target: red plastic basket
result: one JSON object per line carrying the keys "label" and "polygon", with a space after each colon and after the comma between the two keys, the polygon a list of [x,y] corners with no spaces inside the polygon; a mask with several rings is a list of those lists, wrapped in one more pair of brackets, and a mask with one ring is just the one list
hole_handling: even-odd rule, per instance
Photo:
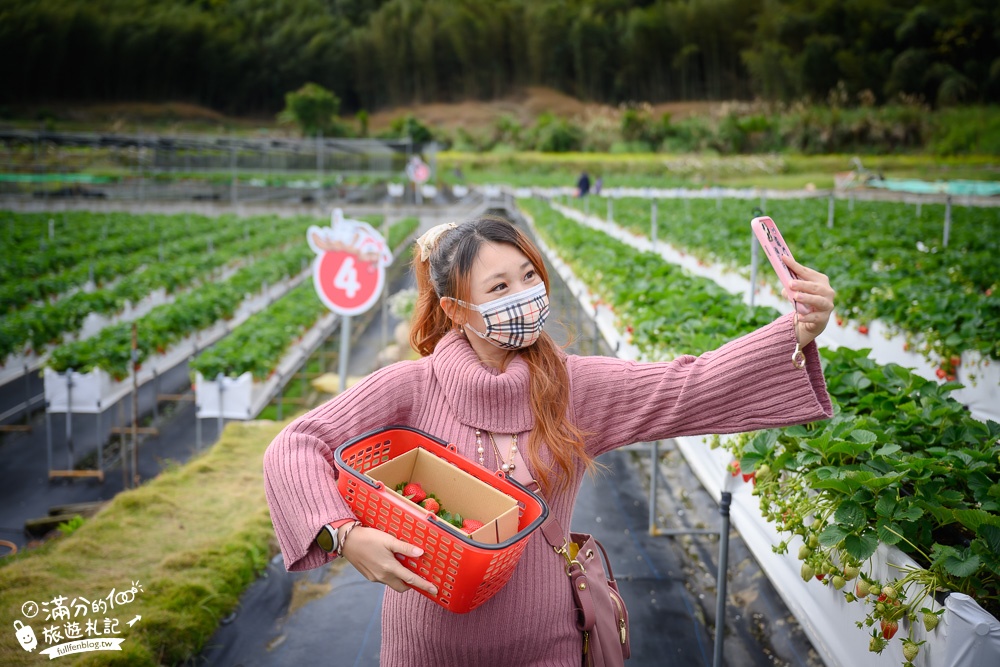
{"label": "red plastic basket", "polygon": [[[434,583],[438,591],[437,597],[419,592],[452,612],[465,613],[485,602],[504,586],[510,578],[531,534],[548,517],[548,509],[543,500],[520,484],[499,472],[493,474],[457,453],[456,447],[418,430],[405,427],[388,427],[363,434],[338,447],[335,453],[335,465],[339,469],[338,488],[364,526],[377,528],[425,550],[420,558],[400,558],[405,567]],[[514,499],[519,507],[518,532],[509,539],[498,544],[479,543],[430,512],[420,512],[391,489],[365,475],[366,471],[416,448],[422,448]]]}

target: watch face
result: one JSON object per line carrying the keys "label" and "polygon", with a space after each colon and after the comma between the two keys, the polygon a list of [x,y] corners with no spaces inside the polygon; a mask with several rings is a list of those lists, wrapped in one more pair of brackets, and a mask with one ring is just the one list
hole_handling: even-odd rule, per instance
{"label": "watch face", "polygon": [[335,547],[333,533],[329,526],[324,526],[316,537],[316,543],[325,552],[330,553],[334,551]]}

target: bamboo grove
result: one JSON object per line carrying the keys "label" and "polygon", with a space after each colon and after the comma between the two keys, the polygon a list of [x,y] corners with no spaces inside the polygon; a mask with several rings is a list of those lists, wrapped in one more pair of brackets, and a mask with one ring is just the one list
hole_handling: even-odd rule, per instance
{"label": "bamboo grove", "polygon": [[0,105],[33,102],[137,100],[185,100],[236,113],[273,112],[281,108],[284,94],[311,80],[337,93],[346,112],[405,103],[499,97],[528,85],[546,85],[582,99],[611,103],[709,99],[826,100],[832,89],[851,100],[880,104],[907,95],[933,105],[1000,102],[1000,6],[993,0],[723,0],[87,0],[0,0],[0,54],[5,70]]}

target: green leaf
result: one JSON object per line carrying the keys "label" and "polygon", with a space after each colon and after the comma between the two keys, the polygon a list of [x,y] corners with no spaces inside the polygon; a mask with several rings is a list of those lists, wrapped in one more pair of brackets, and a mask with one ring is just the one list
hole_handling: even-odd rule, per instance
{"label": "green leaf", "polygon": [[819,536],[820,544],[827,548],[836,547],[850,534],[837,524],[828,524],[823,530]]}
{"label": "green leaf", "polygon": [[852,501],[848,501],[842,503],[837,509],[834,516],[835,520],[842,526],[849,531],[858,530],[867,524],[867,517],[863,508],[858,504]]}
{"label": "green leaf", "polygon": [[978,532],[980,526],[984,524],[991,525],[996,525],[1000,522],[1000,518],[979,509],[957,509],[953,511],[955,517],[960,523],[974,532]]}
{"label": "green leaf", "polygon": [[878,546],[878,540],[873,538],[867,534],[861,535],[848,535],[844,541],[844,547],[851,557],[858,561],[864,561],[871,557],[874,553]]}
{"label": "green leaf", "polygon": [[1000,527],[987,524],[982,524],[977,531],[977,534],[981,536],[987,545],[994,554],[1000,556]]}
{"label": "green leaf", "polygon": [[896,544],[902,539],[901,536],[903,532],[901,527],[897,524],[890,521],[880,520],[877,527],[877,535],[879,540],[886,544],[892,545]]}
{"label": "green leaf", "polygon": [[870,431],[862,429],[856,429],[851,432],[850,437],[860,444],[870,444],[877,441],[877,436]]}
{"label": "green leaf", "polygon": [[943,562],[943,566],[948,573],[956,577],[968,577],[973,575],[979,568],[981,564],[979,556],[971,553],[968,549],[955,555],[950,555],[945,558]]}
{"label": "green leaf", "polygon": [[895,444],[886,444],[874,452],[875,456],[889,457],[898,452],[902,449],[899,445]]}
{"label": "green leaf", "polygon": [[893,493],[889,492],[884,492],[880,494],[876,503],[875,510],[877,515],[887,517],[891,517],[897,508],[898,504]]}

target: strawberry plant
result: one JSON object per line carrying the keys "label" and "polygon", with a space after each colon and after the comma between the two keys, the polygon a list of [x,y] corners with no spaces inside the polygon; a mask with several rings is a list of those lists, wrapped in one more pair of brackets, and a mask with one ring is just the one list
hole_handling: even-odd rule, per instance
{"label": "strawberry plant", "polygon": [[[1000,220],[1000,209],[955,207],[949,247],[942,247],[943,205],[927,205],[919,218],[910,204],[878,202],[856,202],[853,212],[838,201],[835,226],[827,229],[827,199],[769,200],[766,212],[777,221],[797,258],[808,265],[821,266],[837,287],[839,310],[865,331],[870,320],[879,319],[921,344],[915,348],[929,359],[947,359],[966,350],[977,350],[985,356],[1000,359],[1000,292],[997,288],[996,257],[1000,255],[1000,240],[995,233]],[[707,262],[722,264],[749,276],[749,224],[756,201],[726,199],[718,209],[715,199],[659,200],[657,237]],[[618,225],[644,236],[650,235],[650,200],[642,198],[615,199],[614,220]],[[777,280],[762,259],[761,278],[777,288]]]}
{"label": "strawberry plant", "polygon": [[[868,358],[868,350],[821,350],[825,376],[835,411],[834,418],[806,425],[712,439],[734,455],[729,474],[753,476],[763,518],[774,523],[784,539],[773,549],[786,554],[792,541],[799,538],[800,575],[806,581],[833,587],[850,602],[865,604],[867,615],[860,627],[870,629],[869,648],[879,653],[892,641],[901,641],[907,661],[919,653],[921,644],[912,637],[913,624],[920,620],[932,632],[944,610],[935,608],[935,594],[942,589],[970,594],[987,611],[1000,618],[1000,423],[976,421],[950,394],[961,384],[931,382],[896,364],[880,365]],[[642,256],[618,241],[570,221],[539,202],[523,201],[518,203],[532,214],[536,229],[593,292],[600,295],[619,317],[621,330],[632,326],[648,359],[669,357],[679,350],[698,354],[756,326],[756,315],[769,322],[776,314],[764,308],[754,312],[734,306],[703,319],[696,313],[671,322],[678,300],[662,282],[673,277]],[[892,581],[876,581],[866,564],[881,543],[897,547],[919,564]],[[713,312],[712,287],[697,280],[679,278],[673,287]],[[648,300],[625,286],[629,281],[659,298]],[[652,323],[662,320],[672,324],[652,336]]]}
{"label": "strawberry plant", "polygon": [[[926,627],[933,630],[937,617],[928,607],[936,591],[944,589],[968,594],[993,615],[1000,616],[1000,423],[976,421],[950,394],[959,384],[938,385],[894,364],[882,366],[867,358],[868,351],[841,350],[822,350],[824,370],[836,415],[825,422],[746,434],[720,441],[738,457],[742,470],[758,470],[756,489],[763,516],[789,537],[774,549],[784,553],[792,536],[800,536],[805,544],[798,555],[811,569],[850,580],[860,572],[861,579],[846,599],[871,604],[865,624],[878,623],[882,640],[891,640],[903,618],[912,623],[922,614]],[[919,563],[896,581],[878,582],[863,572],[863,566],[881,543],[894,545]]]}
{"label": "strawberry plant", "polygon": [[[256,381],[263,381],[273,372],[296,338],[307,332],[327,310],[317,296],[312,281],[307,281],[289,292],[265,309],[252,316],[223,340],[203,352],[190,363],[191,372],[200,372],[204,378],[213,379],[220,375],[236,378],[246,372],[251,372]],[[417,224],[417,218],[406,218],[390,226],[389,235],[400,243],[411,235]]]}
{"label": "strawberry plant", "polygon": [[297,229],[303,236],[311,220],[282,221],[282,226],[250,233],[243,227],[265,224],[268,219],[239,219],[231,217],[230,227],[216,236],[214,252],[208,253],[205,238],[182,239],[164,247],[171,260],[165,263],[158,262],[159,248],[141,256],[145,263],[111,287],[91,292],[79,292],[50,304],[45,303],[23,309],[0,317],[0,360],[18,351],[28,342],[37,352],[78,331],[89,314],[113,315],[130,303],[135,303],[157,289],[174,292],[208,278],[212,272],[228,265],[244,265],[272,253],[293,238]]}

